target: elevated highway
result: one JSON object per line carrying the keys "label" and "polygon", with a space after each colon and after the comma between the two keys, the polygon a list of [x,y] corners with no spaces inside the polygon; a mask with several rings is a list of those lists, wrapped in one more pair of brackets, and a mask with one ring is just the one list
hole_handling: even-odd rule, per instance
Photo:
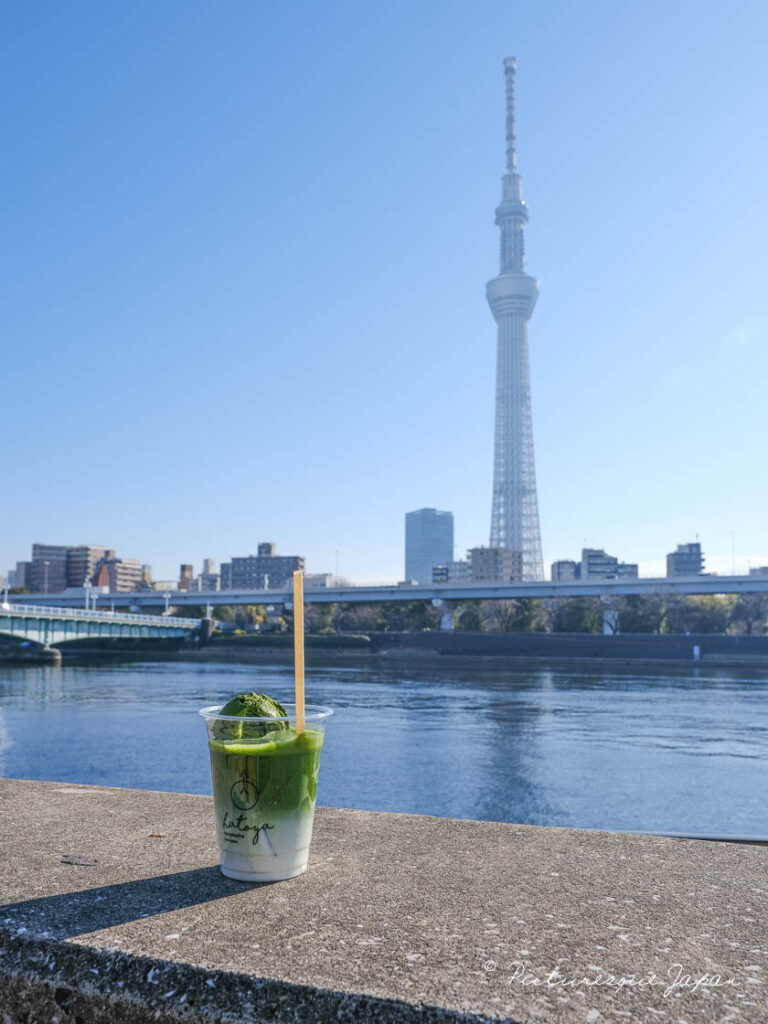
{"label": "elevated highway", "polygon": [[[694,576],[667,578],[613,579],[560,582],[510,582],[435,584],[424,586],[355,586],[305,589],[304,599],[306,604],[399,602],[421,600],[460,602],[464,600],[528,598],[554,599],[558,598],[596,596],[607,599],[612,596],[649,595],[712,595],[768,592],[768,576]],[[168,603],[173,607],[235,605],[290,605],[293,597],[289,589],[235,590],[214,592],[152,591],[108,595],[108,601],[135,611],[145,608],[164,608]],[[27,594],[9,596],[8,601],[37,606],[75,607],[83,605],[83,596],[76,594]]]}

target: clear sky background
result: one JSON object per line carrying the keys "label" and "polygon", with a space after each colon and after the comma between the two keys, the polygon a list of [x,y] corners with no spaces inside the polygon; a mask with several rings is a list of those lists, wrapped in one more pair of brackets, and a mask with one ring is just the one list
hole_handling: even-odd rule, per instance
{"label": "clear sky background", "polygon": [[768,284],[768,4],[755,2],[456,2],[322,3],[48,2],[6,5],[0,34],[3,238],[0,254],[1,406],[0,571],[29,556],[31,542],[106,544],[152,565],[157,578],[174,578],[180,563],[249,554],[263,538],[276,541],[279,553],[305,553],[309,571],[339,571],[357,580],[401,576],[404,512],[427,505],[455,512],[457,551],[489,540],[496,328],[484,298],[484,283],[497,272],[498,230],[493,223],[504,159],[503,57],[518,57],[518,155],[531,217],[527,233],[528,268],[542,283],[530,330],[534,425],[544,561],[576,556],[585,542],[657,572],[676,543],[700,537],[712,569],[767,563]]}

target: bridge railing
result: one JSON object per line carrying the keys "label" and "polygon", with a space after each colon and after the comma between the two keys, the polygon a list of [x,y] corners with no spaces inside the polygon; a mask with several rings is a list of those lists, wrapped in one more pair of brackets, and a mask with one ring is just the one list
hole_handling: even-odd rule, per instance
{"label": "bridge railing", "polygon": [[30,617],[58,619],[70,619],[125,623],[193,629],[198,628],[200,624],[199,619],[172,616],[150,615],[104,611],[98,611],[41,605],[0,604],[0,615],[20,615],[24,617]]}

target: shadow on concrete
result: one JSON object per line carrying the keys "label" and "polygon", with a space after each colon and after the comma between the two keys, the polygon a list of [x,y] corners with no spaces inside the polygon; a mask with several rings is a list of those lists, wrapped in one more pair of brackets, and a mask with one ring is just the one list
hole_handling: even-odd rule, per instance
{"label": "shadow on concrete", "polygon": [[217,865],[176,873],[0,905],[0,925],[17,932],[21,928],[38,936],[66,939],[163,913],[177,910],[247,892],[273,883],[242,883],[223,877]]}

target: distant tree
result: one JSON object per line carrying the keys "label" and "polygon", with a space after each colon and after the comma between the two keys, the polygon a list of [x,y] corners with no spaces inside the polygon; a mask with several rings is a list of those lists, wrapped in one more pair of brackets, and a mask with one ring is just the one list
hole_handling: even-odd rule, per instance
{"label": "distant tree", "polygon": [[485,624],[482,611],[482,605],[480,601],[462,601],[456,610],[455,619],[456,628],[462,631],[475,632],[479,632],[483,630]]}
{"label": "distant tree", "polygon": [[550,632],[554,631],[558,607],[561,599],[551,598],[543,599],[544,613],[544,627],[545,631]]}
{"label": "distant tree", "polygon": [[442,612],[439,608],[434,608],[430,601],[408,601],[406,602],[382,602],[379,606],[378,628],[384,631],[416,632],[426,629],[439,629],[440,620]]}
{"label": "distant tree", "polygon": [[372,604],[349,604],[332,605],[335,610],[332,624],[338,630],[349,632],[367,632],[376,631],[380,628],[379,623],[379,606]]}
{"label": "distant tree", "polygon": [[648,633],[652,634],[661,633],[665,622],[666,608],[665,598],[658,594],[630,595],[623,598],[618,608],[619,616],[619,632],[624,633]]}
{"label": "distant tree", "polygon": [[[267,620],[267,612],[263,605],[220,605],[213,607],[213,618],[221,622],[232,623],[239,629],[246,629],[255,625],[263,625]],[[190,608],[180,608],[177,612],[182,615],[190,613]],[[200,612],[200,617],[204,616],[206,609],[204,605],[195,610]]]}
{"label": "distant tree", "polygon": [[552,630],[557,632],[602,633],[603,611],[599,597],[558,598],[551,611]]}
{"label": "distant tree", "polygon": [[201,619],[205,617],[206,611],[206,607],[202,605],[186,605],[172,607],[171,616],[186,618],[197,618]]}
{"label": "distant tree", "polygon": [[338,630],[346,632],[364,632],[381,631],[398,632],[419,631],[425,629],[438,629],[442,612],[441,608],[434,608],[430,601],[399,601],[375,603],[342,603],[336,606],[332,624]]}
{"label": "distant tree", "polygon": [[310,604],[305,606],[305,622],[308,629],[311,633],[330,632],[334,632],[334,621],[336,614],[336,605],[331,603],[327,604]]}
{"label": "distant tree", "polygon": [[672,595],[665,601],[664,633],[681,633],[690,632],[693,624],[687,597],[683,595]]}
{"label": "distant tree", "polygon": [[10,587],[8,591],[9,595],[21,595],[31,593],[28,589],[24,587]]}
{"label": "distant tree", "polygon": [[516,631],[515,627],[517,622],[519,612],[517,600],[490,600],[482,602],[481,611],[483,624],[488,631],[504,633]]}
{"label": "distant tree", "polygon": [[234,609],[234,621],[237,627],[241,629],[245,629],[263,625],[267,620],[267,612],[263,605],[237,605]]}
{"label": "distant tree", "polygon": [[547,621],[547,611],[545,603],[539,599],[521,598],[522,599],[483,601],[481,614],[486,628],[495,632],[532,632],[545,630]]}
{"label": "distant tree", "polygon": [[676,595],[667,599],[664,629],[668,633],[726,633],[736,601],[734,596],[718,595],[686,596]]}
{"label": "distant tree", "polygon": [[738,631],[748,635],[754,634],[763,634],[766,629],[766,620],[768,620],[768,593],[750,593],[739,595],[732,609],[730,625]]}
{"label": "distant tree", "polygon": [[526,627],[526,631],[537,632],[546,632],[548,617],[546,602],[544,600],[536,598],[522,599],[524,603],[523,620],[527,623]]}

